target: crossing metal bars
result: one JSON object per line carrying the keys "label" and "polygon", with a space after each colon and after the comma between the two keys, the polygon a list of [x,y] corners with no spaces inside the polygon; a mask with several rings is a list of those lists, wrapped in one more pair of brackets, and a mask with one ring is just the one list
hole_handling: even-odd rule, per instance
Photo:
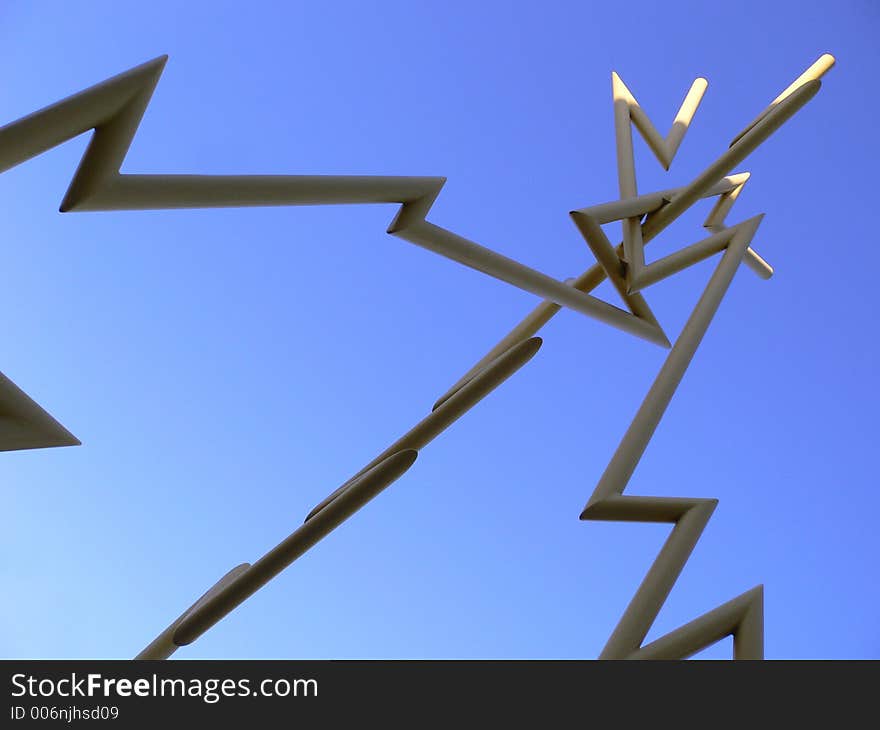
{"label": "crossing metal bars", "polygon": [[[582,513],[580,519],[672,523],[674,527],[604,649],[602,658],[684,658],[732,633],[735,658],[763,658],[763,589],[760,585],[647,645],[642,643],[714,510],[717,499],[628,496],[622,495],[741,262],[765,279],[773,274],[771,266],[749,246],[763,217],[757,216],[728,227],[724,221],[750,175],[731,171],[814,96],[835,59],[825,53],[732,140],[730,147],[686,186],[638,195],[631,125],[639,131],[663,167],[668,170],[707,89],[706,79],[695,79],[665,138],[661,136],[617,73],[611,74],[620,200],[572,211],[569,215],[598,262],[575,279],[562,282],[426,220],[446,178],[439,177],[270,175],[225,176],[120,174],[120,168],[166,62],[164,55],[0,128],[0,173],[87,131],[95,130],[60,207],[61,212],[78,211],[297,205],[396,203],[401,205],[387,232],[544,299],[436,402],[430,414],[315,507],[296,530],[256,562],[235,566],[135,657],[139,659],[163,659],[192,642],[408,470],[422,448],[531,359],[542,345],[536,334],[563,306],[671,350]],[[640,291],[720,252],[720,261],[680,335],[672,346]],[[75,444],[77,440],[6,378],[0,374],[0,450]],[[719,197],[704,224],[710,236],[648,264],[643,247],[700,198]],[[627,308],[619,308],[589,294],[607,276]],[[601,225],[621,220],[624,242],[614,248]]]}

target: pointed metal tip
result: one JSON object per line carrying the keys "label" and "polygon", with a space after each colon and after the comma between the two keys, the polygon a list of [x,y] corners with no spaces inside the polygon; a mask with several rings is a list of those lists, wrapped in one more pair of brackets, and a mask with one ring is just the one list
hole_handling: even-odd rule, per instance
{"label": "pointed metal tip", "polygon": [[650,342],[666,349],[671,349],[672,345],[668,337],[658,323],[653,329],[653,335],[646,339]]}
{"label": "pointed metal tip", "polygon": [[58,209],[60,213],[74,212],[83,203],[83,199],[79,199],[68,191],[60,204]]}
{"label": "pointed metal tip", "polygon": [[585,521],[591,519],[591,513],[595,507],[596,507],[600,504],[601,500],[598,502],[589,501],[586,506],[585,506],[579,516],[579,521]]}
{"label": "pointed metal tip", "polygon": [[153,61],[147,64],[155,68],[157,75],[161,75],[169,59],[169,54],[163,54],[154,59]]}
{"label": "pointed metal tip", "polygon": [[405,464],[407,469],[415,462],[418,457],[418,450],[414,449],[404,449],[397,452],[388,459],[389,464]]}
{"label": "pointed metal tip", "polygon": [[119,75],[128,74],[134,74],[143,73],[147,71],[155,71],[161,73],[169,58],[168,54],[162,54],[138,65]]}
{"label": "pointed metal tip", "polygon": [[382,472],[386,474],[390,472],[398,472],[389,481],[393,481],[406,472],[418,458],[418,449],[403,449],[392,454],[370,468],[349,479],[313,508],[302,521],[304,525],[328,507],[355,485],[360,483],[368,476]]}
{"label": "pointed metal tip", "polygon": [[83,445],[81,441],[61,427],[64,432],[56,435],[50,440],[48,439],[35,448],[57,448]]}
{"label": "pointed metal tip", "polygon": [[522,357],[522,363],[519,367],[533,357],[544,343],[541,337],[533,336],[514,345],[500,354],[481,369],[476,372],[469,378],[446,393],[434,403],[431,409],[432,413],[445,404],[463,389],[489,370],[496,366],[504,358],[512,358],[517,359]]}

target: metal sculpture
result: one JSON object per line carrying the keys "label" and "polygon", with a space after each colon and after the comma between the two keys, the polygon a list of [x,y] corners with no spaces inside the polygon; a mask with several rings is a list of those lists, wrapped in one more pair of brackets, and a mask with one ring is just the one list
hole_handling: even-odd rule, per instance
{"label": "metal sculpture", "polygon": [[[162,56],[0,128],[0,173],[89,130],[95,130],[59,210],[78,211],[372,203],[402,204],[387,232],[545,299],[441,397],[429,415],[310,511],[302,525],[257,562],[234,567],[135,658],[161,659],[193,641],[409,469],[422,448],[532,358],[542,344],[535,334],[564,306],[664,347],[671,345],[640,291],[714,254],[723,254],[708,284],[583,511],[580,519],[671,523],[675,526],[603,651],[602,658],[684,658],[732,633],[735,658],[763,658],[763,594],[760,585],[646,646],[643,641],[717,504],[717,499],[625,496],[622,494],[742,260],[763,279],[772,276],[772,268],[750,246],[762,215],[727,227],[724,221],[750,174],[730,172],[816,94],[835,58],[825,53],[732,140],[729,148],[687,186],[638,195],[631,133],[633,123],[664,168],[668,169],[708,86],[704,78],[694,81],[666,137],[662,138],[618,75],[611,74],[620,200],[573,211],[569,214],[599,263],[564,283],[427,221],[427,215],[444,182],[442,177],[338,176],[228,176],[120,174],[120,167],[168,57]],[[75,438],[5,377],[0,376],[0,450],[79,444]],[[700,198],[719,197],[704,225],[712,235],[648,265],[643,247]],[[588,294],[607,276],[626,306],[625,310]],[[614,248],[600,226],[622,220],[623,243]]]}

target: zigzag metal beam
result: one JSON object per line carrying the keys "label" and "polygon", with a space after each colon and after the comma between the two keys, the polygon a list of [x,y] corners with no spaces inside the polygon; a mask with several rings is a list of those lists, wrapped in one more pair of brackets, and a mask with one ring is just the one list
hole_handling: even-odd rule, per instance
{"label": "zigzag metal beam", "polygon": [[[713,499],[641,497],[623,497],[623,492],[691,360],[741,260],[765,279],[772,275],[772,268],[748,246],[761,220],[760,216],[727,229],[723,222],[748,179],[748,173],[720,179],[810,99],[821,87],[818,78],[833,66],[833,57],[826,54],[781,94],[734,142],[729,149],[687,187],[629,198],[572,212],[572,217],[599,262],[572,284],[589,292],[607,276],[621,295],[631,294],[723,249],[722,259],[582,514],[581,519],[624,521],[669,522],[675,526],[601,654],[601,658],[685,658],[729,635],[734,635],[734,658],[745,659],[763,658],[763,586],[752,589],[653,642],[641,646],[718,502]],[[641,248],[700,197],[716,194],[720,196],[704,224],[714,235],[646,266]],[[440,399],[439,404],[482,368],[482,364],[523,337],[532,336],[560,310],[547,301],[535,309]],[[640,221],[647,214],[634,237],[641,266],[635,277],[625,253],[628,220]],[[624,243],[614,250],[599,225],[624,219]],[[615,120],[620,121],[619,104],[615,104]]]}
{"label": "zigzag metal beam", "polygon": [[[621,496],[695,353],[763,217],[757,216],[712,237],[725,236],[725,251],[704,292],[682,331],[581,515],[582,520],[627,520],[676,523],[673,530],[603,651],[601,658],[640,658],[640,647],[716,506],[718,500],[696,499],[627,497]],[[745,613],[732,613],[726,621],[701,617],[698,621],[711,624],[712,632],[704,631],[701,622],[684,631],[687,646],[693,646],[695,651],[739,630],[743,616],[751,616],[749,639],[735,643],[738,658],[763,658],[763,623],[758,631],[754,624],[761,611],[757,606],[763,593],[753,593],[747,603]],[[645,654],[666,658],[676,658],[655,647]],[[669,640],[664,645],[669,652],[681,642]],[[705,253],[701,250],[692,254],[697,261]]]}
{"label": "zigzag metal beam", "polygon": [[424,220],[446,179],[438,177],[263,175],[247,176],[155,175],[120,174],[121,165],[168,58],[163,56],[112,78],[0,129],[0,173],[91,129],[95,131],[60,207],[61,212],[151,209],[334,204],[401,203],[401,209],[389,228],[389,232],[476,270],[659,345],[669,347],[669,341],[655,327],[610,304],[569,287],[555,279]]}
{"label": "zigzag metal beam", "polygon": [[[445,180],[437,177],[348,176],[228,176],[120,174],[121,165],[167,59],[159,57],[0,129],[0,173],[93,128],[94,133],[61,205],[61,211],[363,203],[399,203],[401,207],[388,232],[546,299],[438,400],[427,417],[313,509],[302,526],[257,562],[234,567],[151,643],[137,658],[165,658],[203,633],[410,468],[419,450],[530,359],[542,343],[532,336],[564,306],[667,348],[670,344],[639,290],[715,253],[725,251],[715,273],[581,517],[585,519],[639,520],[675,523],[674,529],[608,644],[602,656],[664,657],[685,656],[733,631],[737,656],[758,656],[763,648],[762,592],[756,588],[650,644],[640,645],[713,511],[716,500],[622,496],[622,492],[742,259],[766,279],[773,271],[749,246],[761,217],[726,228],[723,221],[749,175],[726,175],[818,91],[820,77],[834,62],[824,55],[735,139],[728,150],[686,187],[637,196],[630,125],[634,122],[662,164],[668,168],[705,91],[705,81],[698,78],[686,98],[666,139],[661,137],[618,76],[612,76],[622,200],[573,212],[571,216],[600,263],[565,284],[425,220]],[[648,266],[644,262],[643,247],[700,197],[721,196],[705,224],[712,236]],[[54,434],[43,443],[19,448],[79,442],[3,378],[16,394],[15,403]],[[630,311],[625,311],[587,294],[608,275]],[[624,219],[624,243],[615,250],[600,229],[601,223]],[[4,418],[4,393],[0,391],[0,419]]]}
{"label": "zigzag metal beam", "polygon": [[[833,58],[826,54],[780,95],[763,114],[735,139],[729,150],[685,188],[635,197],[634,171],[631,183],[621,183],[622,200],[573,212],[571,217],[591,248],[602,271],[589,270],[576,283],[593,289],[606,275],[622,295],[631,294],[724,249],[722,259],[584,510],[580,519],[624,521],[669,522],[675,525],[599,658],[685,658],[729,635],[734,635],[734,658],[749,659],[763,658],[763,586],[758,586],[644,647],[643,642],[715,508],[717,500],[681,498],[623,497],[623,492],[664,413],[722,299],[740,262],[744,260],[765,279],[772,275],[772,268],[748,247],[760,222],[760,216],[727,229],[723,223],[748,178],[748,173],[713,183],[717,175],[729,170],[730,159],[741,160],[818,91],[819,77],[833,65]],[[714,235],[646,266],[641,247],[702,195],[709,193],[721,195],[704,224]],[[531,313],[495,347],[507,347],[519,337],[533,334],[559,310],[547,302]],[[616,133],[618,137],[618,168],[626,171],[632,165],[630,121],[627,116],[627,144],[620,145],[621,129],[620,80],[614,75]],[[624,221],[624,244],[613,250],[599,224],[618,220]],[[626,254],[628,233],[631,247],[636,247],[636,268]],[[645,213],[649,217],[634,231],[633,222],[639,223]]]}

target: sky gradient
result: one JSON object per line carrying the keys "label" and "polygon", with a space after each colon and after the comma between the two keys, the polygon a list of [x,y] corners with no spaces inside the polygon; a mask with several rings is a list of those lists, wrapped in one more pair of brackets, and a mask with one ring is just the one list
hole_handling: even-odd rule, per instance
{"label": "sky gradient", "polygon": [[[880,13],[875,3],[629,3],[626,18],[610,3],[255,3],[159,2],[4,2],[0,8],[4,77],[1,125],[159,55],[171,56],[122,169],[131,173],[445,175],[448,180],[428,220],[562,280],[594,263],[567,211],[617,198],[610,74],[616,69],[663,135],[694,77],[706,76],[710,88],[668,173],[635,134],[638,182],[642,192],[684,184],[726,148],[733,136],[824,51],[838,58],[815,99],[740,167],[753,174],[727,222],[767,213],[753,245],[777,270],[770,282],[739,271],[626,493],[720,498],[720,505],[647,639],[658,636],[763,582],[767,658],[880,658],[876,446],[878,328],[871,280],[857,281],[876,259],[868,236],[875,203]],[[6,279],[0,295],[6,333],[0,369],[83,442],[79,447],[0,454],[6,518],[0,536],[0,657],[121,658],[133,656],[230,567],[259,557],[296,527],[313,506],[429,412],[432,403],[536,304],[537,298],[385,234],[396,205],[59,214],[58,205],[87,143],[86,134],[0,176]],[[664,350],[567,310],[543,329],[544,346],[533,361],[424,450],[409,473],[178,657],[185,658],[576,658],[597,656],[668,532],[664,525],[579,522],[577,517],[664,359]],[[645,295],[670,337],[677,335],[713,269],[714,259],[646,290]],[[701,238],[705,201],[667,230],[648,251],[648,260]],[[700,656],[729,656],[729,639]],[[595,293],[618,304],[607,283]]]}

